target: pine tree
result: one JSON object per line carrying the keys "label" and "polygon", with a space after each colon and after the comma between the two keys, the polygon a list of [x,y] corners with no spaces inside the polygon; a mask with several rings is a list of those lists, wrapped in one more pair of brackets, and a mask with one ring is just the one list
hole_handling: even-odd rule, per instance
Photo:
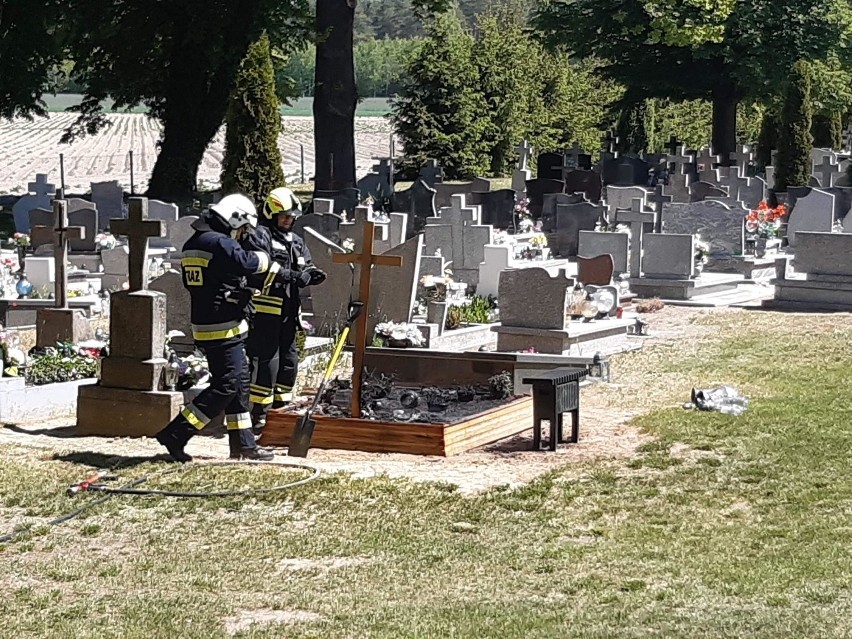
{"label": "pine tree", "polygon": [[258,203],[264,201],[270,191],[285,184],[281,157],[277,142],[282,127],[268,36],[264,33],[249,49],[241,64],[230,99],[226,119],[227,128],[221,181],[223,193],[242,192]]}
{"label": "pine tree", "polygon": [[483,113],[483,96],[479,86],[479,75],[472,58],[473,38],[463,27],[455,13],[438,15],[427,27],[427,35],[418,54],[407,67],[407,75],[400,96],[391,102],[392,113],[390,117],[404,145],[406,156],[400,167],[404,172],[416,174],[418,168],[429,159],[438,160],[448,179],[468,179],[489,169],[488,147],[483,138],[488,122]]}
{"label": "pine tree", "polygon": [[490,171],[493,176],[509,175],[516,160],[514,148],[524,139],[530,139],[537,126],[536,101],[541,102],[541,84],[536,74],[531,71],[541,54],[540,48],[524,30],[525,15],[516,7],[506,6],[494,11],[480,15],[477,21],[477,40],[473,56],[477,67],[484,99],[482,109],[488,120],[488,126],[485,134],[490,158]]}
{"label": "pine tree", "polygon": [[806,62],[800,60],[792,68],[781,116],[781,127],[779,132],[778,149],[775,171],[775,191],[786,191],[789,186],[808,186],[812,172],[811,154],[813,143],[811,131],[812,121],[811,84],[810,72]]}

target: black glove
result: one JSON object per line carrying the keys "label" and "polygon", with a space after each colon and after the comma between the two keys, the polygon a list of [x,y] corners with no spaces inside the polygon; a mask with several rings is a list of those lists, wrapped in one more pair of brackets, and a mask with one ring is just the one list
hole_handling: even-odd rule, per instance
{"label": "black glove", "polygon": [[313,268],[309,273],[311,278],[310,283],[311,286],[322,284],[327,278],[327,274],[321,270],[317,268]]}

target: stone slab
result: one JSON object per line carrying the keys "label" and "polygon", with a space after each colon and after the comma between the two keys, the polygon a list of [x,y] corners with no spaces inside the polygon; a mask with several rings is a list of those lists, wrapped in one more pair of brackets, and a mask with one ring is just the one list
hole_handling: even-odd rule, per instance
{"label": "stone slab", "polygon": [[44,420],[62,416],[73,415],[77,406],[78,391],[81,387],[95,385],[96,379],[89,379],[36,386],[26,386],[23,377],[2,377],[0,381],[0,422],[8,424]]}
{"label": "stone slab", "polygon": [[163,357],[141,362],[135,359],[111,356],[102,360],[101,386],[108,388],[114,388],[144,391],[160,390],[162,371],[167,362]]}
{"label": "stone slab", "polygon": [[823,232],[804,232],[800,231],[797,235],[797,244],[793,266],[797,272],[811,274],[834,275],[852,277],[852,234]]}
{"label": "stone slab", "polygon": [[111,295],[110,335],[111,339],[111,356],[132,358],[141,361],[155,359],[162,356],[166,337],[167,301],[165,294],[154,291],[144,291],[126,292],[122,291]]}
{"label": "stone slab", "polygon": [[109,388],[95,384],[91,384],[79,388],[77,407],[77,432],[82,436],[133,437],[147,436],[152,437],[169,423],[179,412],[184,402],[184,394],[179,392],[155,391],[149,392],[123,389]]}
{"label": "stone slab", "polygon": [[89,321],[82,311],[74,309],[55,309],[46,308],[37,311],[36,322],[36,346],[41,347],[54,347],[58,342],[65,343],[69,342],[75,344],[93,338],[93,331]]}

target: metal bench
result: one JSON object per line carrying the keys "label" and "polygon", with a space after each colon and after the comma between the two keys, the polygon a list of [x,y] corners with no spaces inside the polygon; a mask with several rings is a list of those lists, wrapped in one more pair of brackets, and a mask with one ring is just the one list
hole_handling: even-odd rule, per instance
{"label": "metal bench", "polygon": [[580,416],[579,383],[588,375],[588,367],[564,367],[523,378],[523,383],[531,385],[533,392],[534,428],[533,450],[541,450],[541,422],[547,420],[550,425],[550,450],[555,451],[559,443],[563,443],[563,413],[571,412],[572,418],[572,431],[568,442],[577,444],[579,437]]}

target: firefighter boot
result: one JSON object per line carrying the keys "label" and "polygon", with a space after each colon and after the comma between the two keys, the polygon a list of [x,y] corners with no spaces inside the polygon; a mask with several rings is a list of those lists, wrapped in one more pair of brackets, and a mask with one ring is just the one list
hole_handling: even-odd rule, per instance
{"label": "firefighter boot", "polygon": [[253,433],[247,429],[233,430],[228,432],[229,437],[230,455],[230,459],[238,460],[242,459],[258,461],[270,461],[274,459],[274,453],[270,450],[257,447]]}
{"label": "firefighter boot", "polygon": [[157,441],[166,447],[167,451],[174,461],[182,463],[192,462],[192,457],[184,451],[184,448],[193,435],[198,431],[185,421],[181,416],[174,420],[165,428],[156,435]]}

